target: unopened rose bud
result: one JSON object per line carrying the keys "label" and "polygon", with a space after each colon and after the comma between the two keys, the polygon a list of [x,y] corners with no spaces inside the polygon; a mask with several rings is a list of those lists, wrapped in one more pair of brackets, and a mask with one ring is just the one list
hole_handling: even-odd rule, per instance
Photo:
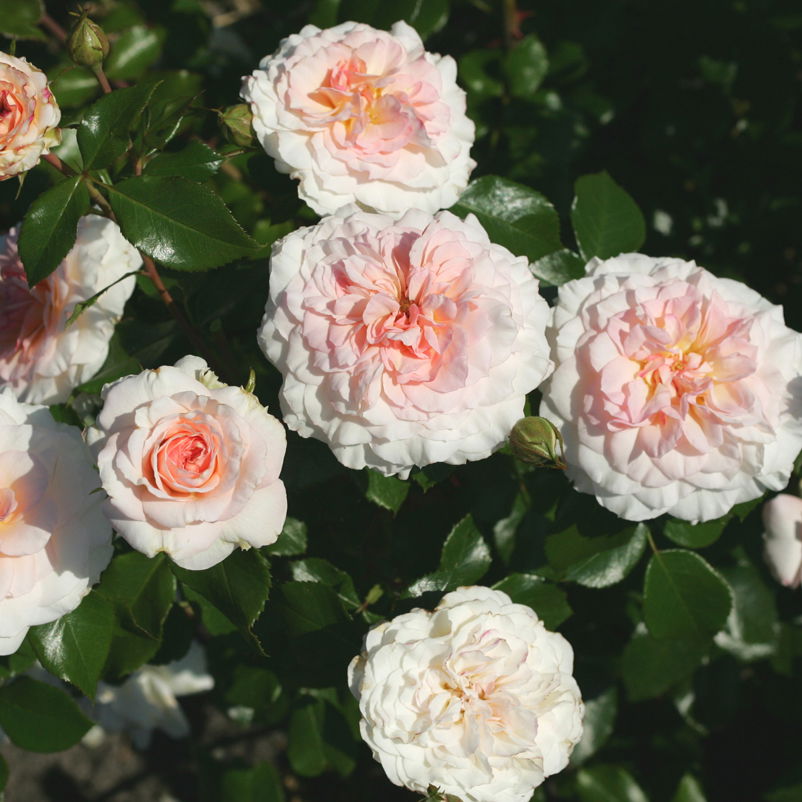
{"label": "unopened rose bud", "polygon": [[802,499],[786,494],[780,494],[764,504],[762,514],[764,529],[764,556],[773,575],[779,582],[788,587],[796,587],[802,584]]}
{"label": "unopened rose bud", "polygon": [[238,104],[229,107],[219,113],[219,119],[226,135],[231,141],[240,146],[245,147],[252,145],[253,141],[252,121],[253,117],[250,107],[246,104]]}
{"label": "unopened rose bud", "polygon": [[101,65],[109,52],[109,43],[104,31],[83,12],[73,27],[67,42],[68,53],[73,61],[78,65],[92,68]]}
{"label": "unopened rose bud", "polygon": [[563,449],[563,440],[561,434],[551,422],[541,417],[530,416],[520,419],[513,428],[509,437],[509,443],[515,457],[522,461],[538,466],[564,469],[565,465]]}

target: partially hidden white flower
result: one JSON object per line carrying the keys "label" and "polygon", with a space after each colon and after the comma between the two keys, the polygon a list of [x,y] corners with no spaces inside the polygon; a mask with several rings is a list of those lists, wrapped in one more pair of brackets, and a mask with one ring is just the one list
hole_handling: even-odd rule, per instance
{"label": "partially hidden white flower", "polygon": [[584,707],[573,677],[573,649],[560,634],[549,632],[530,608],[512,602],[505,593],[482,587],[464,587],[445,595],[433,613],[418,608],[373,628],[366,636],[363,652],[349,665],[349,684],[360,705],[360,732],[392,782],[423,794],[431,785],[466,802],[528,802],[536,786],[566,766],[573,747],[581,738]]}
{"label": "partially hidden white flower", "polygon": [[284,376],[280,399],[286,425],[306,437],[313,436],[329,444],[338,460],[350,468],[372,467],[386,475],[407,476],[413,466],[441,462],[458,464],[487,457],[505,441],[514,423],[523,415],[526,394],[534,389],[552,369],[544,332],[550,313],[525,260],[493,242],[472,214],[462,220],[448,212],[430,214],[412,209],[397,221],[388,216],[344,209],[314,226],[297,230],[275,244],[271,258],[270,293],[257,339],[263,351]]}
{"label": "partially hidden white flower", "polygon": [[[12,229],[0,242],[0,386],[10,387],[20,400],[35,403],[55,404],[66,401],[72,389],[92,378],[106,359],[114,328],[135,285],[135,276],[119,279],[139,268],[142,262],[137,250],[124,239],[115,222],[96,215],[87,215],[79,220],[75,245],[51,275],[30,288],[17,248],[19,229]],[[67,321],[76,306],[113,284],[69,325]]]}
{"label": "partially hidden white flower", "polygon": [[604,261],[594,259],[587,265],[587,277],[561,285],[550,332],[555,371],[544,387],[540,414],[556,424],[564,437],[567,473],[579,491],[595,494],[598,502],[626,520],[644,520],[666,513],[692,522],[720,518],[736,504],[785,487],[802,442],[802,336],[785,326],[781,307],[774,306],[740,282],[716,277],[692,262],[628,254]]}
{"label": "partially hidden white flower", "polygon": [[399,215],[411,207],[432,212],[452,205],[466,186],[475,162],[468,156],[474,137],[474,125],[465,114],[465,93],[456,84],[456,64],[452,58],[426,52],[417,31],[404,22],[396,22],[389,33],[361,23],[346,22],[324,31],[310,24],[282,41],[275,54],[263,58],[254,74],[243,79],[242,96],[252,106],[254,130],[266,152],[276,160],[276,168],[299,180],[299,196],[322,216],[353,202],[364,208]]}
{"label": "partially hidden white flower", "polygon": [[779,494],[764,504],[762,511],[764,530],[763,538],[764,544],[764,557],[774,577],[782,584],[788,587],[799,587],[802,583],[802,499],[788,494]]}
{"label": "partially hidden white flower", "polygon": [[76,608],[112,557],[111,528],[101,509],[103,495],[94,492],[100,485],[90,456],[78,429],[54,420],[47,407],[20,403],[8,388],[0,390],[0,654],[5,655],[16,651],[31,626],[52,622]]}
{"label": "partially hidden white flower", "polygon": [[97,458],[101,484],[109,496],[104,508],[115,530],[138,550],[151,557],[162,551],[183,568],[202,570],[220,562],[236,548],[260,547],[274,542],[282,530],[287,508],[286,490],[279,476],[287,443],[283,427],[249,391],[221,383],[201,358],[187,355],[176,363],[123,378],[103,388],[103,408],[86,435]]}
{"label": "partially hidden white flower", "polygon": [[0,52],[0,181],[31,169],[45,155],[60,142],[61,133],[58,127],[61,113],[54,97],[48,86],[47,77],[41,70],[23,58]]}
{"label": "partially hidden white flower", "polygon": [[[207,670],[205,654],[200,644],[194,641],[187,654],[179,660],[163,665],[146,665],[132,674],[120,685],[116,686],[101,682],[98,686],[95,703],[88,705],[88,714],[105,733],[126,732],[138,749],[145,749],[149,745],[153,730],[161,730],[171,737],[180,738],[189,734],[190,730],[188,722],[176,698],[207,691],[214,687],[214,680]],[[90,737],[90,744],[96,744],[102,739],[96,730]]]}

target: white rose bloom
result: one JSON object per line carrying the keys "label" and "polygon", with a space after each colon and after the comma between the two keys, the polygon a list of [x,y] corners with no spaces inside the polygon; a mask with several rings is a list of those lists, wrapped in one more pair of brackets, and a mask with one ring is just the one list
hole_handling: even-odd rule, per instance
{"label": "white rose bloom", "polygon": [[587,277],[562,284],[549,333],[556,370],[542,388],[543,400],[539,414],[555,423],[564,437],[567,473],[579,491],[595,494],[599,503],[627,520],[646,520],[665,513],[694,522],[720,518],[736,504],[785,487],[802,442],[802,336],[785,326],[781,307],[774,306],[740,282],[716,277],[692,262],[627,254],[603,261],[594,258],[587,266]]}
{"label": "white rose bloom", "polygon": [[124,239],[116,223],[96,215],[87,215],[79,221],[75,245],[52,274],[30,289],[17,247],[18,229],[12,229],[5,238],[0,237],[0,386],[9,386],[19,399],[31,403],[55,404],[66,400],[73,388],[91,379],[105,361],[113,331],[134,288],[135,279],[132,275],[107,290],[70,325],[67,321],[76,305],[88,299],[130,272],[136,271],[142,264],[138,251]]}
{"label": "white rose bloom", "polygon": [[433,613],[418,608],[373,628],[366,636],[363,652],[349,665],[349,684],[361,707],[361,734],[393,783],[424,794],[431,785],[466,802],[528,802],[537,785],[566,766],[573,747],[581,738],[584,707],[572,673],[573,651],[563,636],[547,631],[532,609],[512,602],[505,593],[482,587],[465,587],[445,595]]}
{"label": "white rose bloom", "polygon": [[[188,652],[183,658],[161,666],[147,665],[136,671],[118,687],[101,682],[98,686],[95,704],[89,707],[88,713],[98,724],[106,733],[127,732],[137,748],[144,749],[148,747],[154,729],[160,729],[173,738],[180,738],[189,734],[189,725],[176,697],[208,691],[214,687],[214,678],[208,674],[204,652],[199,643],[193,642]],[[89,742],[98,742],[98,738],[93,733]]]}
{"label": "white rose bloom", "polygon": [[456,83],[456,64],[452,58],[426,52],[417,31],[404,22],[396,22],[389,33],[361,23],[346,22],[324,31],[310,24],[282,41],[275,54],[263,58],[256,72],[244,78],[241,96],[251,104],[254,131],[266,152],[276,160],[276,168],[299,180],[299,195],[321,216],[349,204],[397,215],[413,207],[431,212],[453,205],[466,186],[475,163],[468,154],[474,139],[474,125],[465,112],[465,93]]}
{"label": "white rose bloom", "polygon": [[0,392],[0,655],[13,654],[31,626],[52,622],[76,608],[112,558],[111,526],[102,512],[103,494],[94,492],[99,486],[99,480],[78,429],[55,421],[47,407],[19,403],[7,387]]}
{"label": "white rose bloom", "polygon": [[780,494],[764,504],[762,511],[764,530],[764,557],[774,577],[782,584],[788,587],[799,587],[802,583],[802,499],[788,494]]}

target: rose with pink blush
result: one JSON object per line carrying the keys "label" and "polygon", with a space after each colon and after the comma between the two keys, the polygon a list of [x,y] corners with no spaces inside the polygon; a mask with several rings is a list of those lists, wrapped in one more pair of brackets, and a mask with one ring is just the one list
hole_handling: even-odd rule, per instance
{"label": "rose with pink blush", "polygon": [[691,262],[630,254],[603,261],[594,258],[587,267],[587,277],[561,286],[550,333],[556,370],[544,389],[540,414],[555,423],[564,435],[568,475],[580,491],[593,493],[602,505],[628,520],[645,520],[667,513],[693,522],[722,517],[735,504],[784,487],[802,443],[802,336],[784,326],[782,311],[739,282],[716,277]]}

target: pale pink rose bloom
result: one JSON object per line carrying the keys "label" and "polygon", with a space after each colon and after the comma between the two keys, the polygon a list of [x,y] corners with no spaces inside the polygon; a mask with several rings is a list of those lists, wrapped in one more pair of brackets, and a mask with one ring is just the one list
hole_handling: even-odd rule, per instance
{"label": "pale pink rose bloom", "polygon": [[60,120],[60,110],[47,84],[47,77],[43,72],[23,58],[16,57],[0,52],[0,181],[33,168],[41,158],[60,142],[60,130],[56,127]]}
{"label": "pale pink rose bloom", "polygon": [[512,426],[523,413],[525,397],[552,370],[544,333],[549,312],[525,260],[490,242],[479,222],[470,215],[463,221],[452,214],[410,211],[397,222],[388,216],[343,210],[312,227],[299,229],[275,244],[271,259],[270,292],[258,338],[262,350],[285,376],[280,397],[286,425],[304,437],[313,436],[329,444],[337,458],[349,468],[369,467],[405,478],[413,466],[439,462],[458,464],[487,457],[504,442]]}
{"label": "pale pink rose bloom", "polygon": [[392,782],[424,795],[430,785],[465,802],[527,802],[543,780],[565,768],[574,747],[581,738],[584,707],[573,673],[573,650],[562,635],[548,631],[531,608],[513,602],[504,592],[476,586],[460,588],[445,595],[433,613],[417,608],[373,628],[365,638],[363,652],[349,664],[348,683],[360,706],[360,733]]}
{"label": "pale pink rose bloom", "polygon": [[286,492],[279,478],[287,442],[283,427],[259,402],[255,396],[241,388],[222,384],[202,359],[188,355],[173,366],[165,366],[121,379],[103,388],[104,406],[87,437],[97,457],[101,483],[110,498],[104,508],[116,531],[136,549],[151,557],[163,551],[184,568],[202,570],[221,561],[236,548],[260,547],[275,542],[283,527],[287,507]]}
{"label": "pale pink rose bloom", "polygon": [[719,518],[736,504],[785,487],[802,440],[802,336],[784,326],[782,311],[740,282],[716,277],[692,262],[627,254],[604,261],[593,259],[587,267],[587,277],[561,285],[550,334],[556,370],[544,389],[540,414],[557,424],[565,439],[567,473],[579,491],[593,493],[602,505],[628,520],[646,520],[665,513],[693,522]]}
{"label": "pale pink rose bloom", "polygon": [[95,491],[100,483],[78,429],[55,421],[46,407],[19,403],[9,389],[0,390],[0,654],[5,655],[15,652],[31,626],[48,623],[75,609],[112,557],[111,528],[101,509],[103,496]]}
{"label": "pale pink rose bloom", "polygon": [[79,221],[75,245],[51,275],[30,289],[17,247],[18,229],[12,229],[4,238],[0,237],[0,386],[9,386],[20,399],[27,402],[53,404],[65,401],[74,387],[92,378],[105,361],[114,328],[136,283],[133,276],[124,279],[107,290],[70,325],[67,321],[76,306],[141,266],[141,258],[136,249],[123,238],[116,223],[96,215],[87,215]]}
{"label": "pale pink rose bloom", "polygon": [[764,530],[764,557],[774,577],[782,584],[788,587],[799,587],[802,582],[802,499],[788,494],[780,494],[764,504],[762,511]]}
{"label": "pale pink rose bloom", "polygon": [[452,58],[426,52],[418,33],[404,22],[396,22],[389,33],[361,23],[347,22],[323,31],[310,24],[282,41],[276,53],[261,60],[259,69],[243,79],[242,97],[252,105],[254,130],[267,153],[276,160],[276,168],[299,180],[299,195],[319,214],[331,213],[350,203],[397,216],[411,207],[432,212],[452,205],[464,189],[475,164],[468,154],[474,138],[474,125],[465,114],[465,93],[456,84],[456,64]]}

